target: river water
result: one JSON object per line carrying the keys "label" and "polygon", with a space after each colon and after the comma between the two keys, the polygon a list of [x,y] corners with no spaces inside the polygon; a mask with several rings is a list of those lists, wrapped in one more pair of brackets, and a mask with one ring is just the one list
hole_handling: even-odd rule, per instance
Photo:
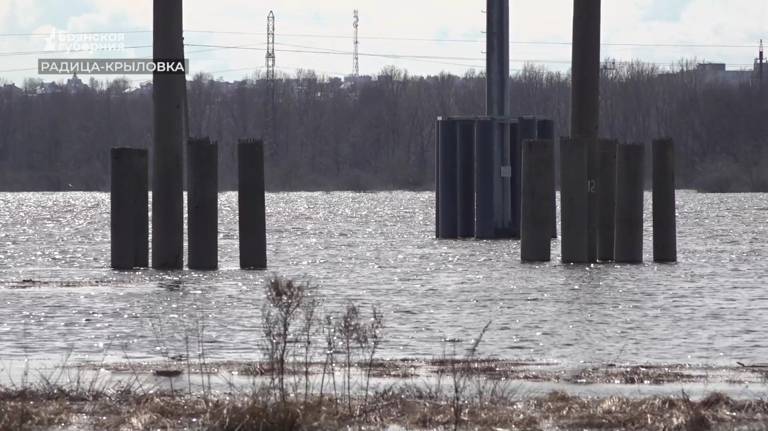
{"label": "river water", "polygon": [[[236,193],[220,195],[220,271],[211,273],[138,271],[118,273],[109,269],[109,196],[101,193],[40,193],[0,194],[0,361],[56,361],[67,355],[77,361],[137,359],[152,360],[183,351],[185,336],[202,334],[210,360],[250,360],[260,358],[262,287],[264,278],[275,273],[316,283],[325,298],[322,314],[339,311],[347,302],[377,306],[384,310],[386,330],[380,355],[395,358],[440,356],[448,339],[461,339],[468,345],[488,321],[493,321],[479,349],[482,356],[552,362],[565,366],[613,363],[683,363],[706,365],[765,362],[768,357],[768,242],[768,194],[711,195],[682,191],[678,193],[679,264],[570,266],[559,263],[559,241],[553,242],[553,263],[542,265],[520,264],[518,241],[438,241],[434,239],[433,193],[285,193],[267,195],[269,272],[246,272],[238,269]],[[651,261],[650,197],[646,196],[646,260]]]}

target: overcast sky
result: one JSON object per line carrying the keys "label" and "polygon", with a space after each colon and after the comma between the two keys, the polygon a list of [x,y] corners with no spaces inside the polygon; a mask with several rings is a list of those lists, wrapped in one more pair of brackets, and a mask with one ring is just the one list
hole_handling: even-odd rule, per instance
{"label": "overcast sky", "polygon": [[[482,70],[485,0],[219,0],[215,1],[185,0],[185,40],[187,44],[247,47],[254,49],[230,49],[188,46],[186,50],[193,72],[206,71],[226,80],[233,80],[262,69],[264,64],[266,17],[271,8],[277,17],[277,65],[283,73],[295,74],[297,68],[312,69],[327,75],[344,75],[352,72],[352,17],[354,8],[360,10],[360,66],[362,74],[373,74],[389,64],[404,68],[412,74],[434,74],[443,71],[462,74],[471,68]],[[727,63],[730,69],[747,68],[757,55],[758,39],[768,37],[768,0],[603,0],[603,56],[624,60],[637,59],[667,65],[685,57]],[[36,77],[37,58],[68,56],[39,54],[46,49],[46,39],[51,32],[125,32],[126,51],[99,54],[72,53],[71,58],[88,58],[97,56],[144,57],[151,54],[151,38],[152,0],[0,0],[0,79],[20,83],[26,77]],[[520,69],[525,62],[537,63],[554,70],[569,69],[572,0],[511,0],[511,69]],[[134,81],[149,78],[133,76]]]}

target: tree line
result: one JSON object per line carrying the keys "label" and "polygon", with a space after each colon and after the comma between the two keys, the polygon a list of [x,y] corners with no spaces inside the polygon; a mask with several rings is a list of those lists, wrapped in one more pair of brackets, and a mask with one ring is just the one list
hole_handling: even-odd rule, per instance
{"label": "tree line", "polygon": [[[352,79],[327,78],[310,71],[299,71],[293,76],[282,76],[274,82],[274,114],[269,114],[273,102],[271,85],[258,74],[236,82],[221,81],[200,73],[188,82],[188,126],[190,136],[208,136],[219,143],[220,183],[224,190],[236,189],[236,143],[239,138],[267,137],[267,182],[269,190],[343,190],[432,189],[434,182],[435,119],[442,115],[478,115],[485,111],[485,79],[482,73],[469,72],[465,75],[410,76],[406,71],[391,67],[372,77]],[[658,67],[637,61],[603,69],[601,84],[601,135],[627,141],[649,142],[656,137],[673,137],[677,146],[678,187],[712,191],[768,191],[768,102],[757,80],[740,84],[705,78],[692,63],[681,63],[677,71],[663,73]],[[150,148],[152,140],[152,88],[132,88],[124,79],[105,83],[92,80],[88,85],[43,92],[35,91],[42,83],[28,81],[21,90],[11,85],[0,86],[0,190],[107,190],[109,186],[109,149],[118,146]],[[570,89],[570,75],[529,66],[511,79],[512,113],[554,118],[560,135],[567,135]],[[274,118],[273,130],[267,118]]]}

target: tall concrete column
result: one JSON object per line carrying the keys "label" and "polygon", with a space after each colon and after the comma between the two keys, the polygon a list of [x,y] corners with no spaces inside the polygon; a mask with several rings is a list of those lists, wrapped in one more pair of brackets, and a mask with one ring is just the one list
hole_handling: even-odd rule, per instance
{"label": "tall concrete column", "polygon": [[672,139],[660,139],[654,141],[652,146],[653,156],[652,177],[653,181],[653,241],[654,261],[662,263],[677,262],[676,219],[675,180],[675,167],[674,144]]}
{"label": "tall concrete column", "polygon": [[148,196],[148,151],[143,149],[121,148],[112,148],[111,154],[111,265],[113,269],[125,270],[149,266],[149,224],[148,215],[149,211]]}
{"label": "tall concrete column", "polygon": [[598,194],[598,230],[597,234],[598,246],[597,250],[599,261],[608,262],[614,260],[615,207],[616,189],[616,156],[618,141],[607,139],[599,140],[599,170],[597,186],[599,191]]}
{"label": "tall concrete column", "polygon": [[471,238],[475,236],[475,178],[474,174],[475,168],[474,154],[475,148],[475,119],[459,119],[457,123],[457,232],[458,238]]}
{"label": "tall concrete column", "polygon": [[521,232],[521,261],[526,262],[548,262],[551,258],[551,238],[552,216],[550,201],[554,188],[554,145],[552,140],[523,140],[523,147]]}
{"label": "tall concrete column", "polygon": [[[584,227],[587,231],[588,262],[597,261],[597,226],[598,216],[597,207],[598,197],[597,182],[598,170],[597,151],[599,128],[599,94],[601,19],[601,0],[574,0],[572,63],[571,124],[571,138],[586,139],[588,144],[587,153],[588,208],[587,220]],[[570,162],[562,156],[562,163]]]}
{"label": "tall concrete column", "polygon": [[643,263],[643,219],[644,197],[645,159],[645,147],[642,143],[620,144],[617,151],[617,168],[615,230],[615,262],[620,263]]}
{"label": "tall concrete column", "polygon": [[487,20],[486,33],[486,101],[487,115],[497,117],[508,117],[510,113],[509,92],[509,0],[487,0],[486,14]]}
{"label": "tall concrete column", "polygon": [[238,145],[238,194],[240,249],[240,264],[242,269],[253,270],[262,270],[267,268],[265,197],[264,145],[262,140],[239,140]]}
{"label": "tall concrete column", "polygon": [[[152,203],[152,267],[158,269],[183,269],[183,167],[184,109],[186,86],[186,79],[184,75],[176,74],[157,74],[153,77],[154,130],[152,185],[153,196]],[[157,60],[184,60],[183,37],[182,0],[154,0],[153,33],[153,58]]]}
{"label": "tall concrete column", "polygon": [[201,270],[214,270],[218,268],[218,149],[216,143],[211,143],[209,138],[189,139],[187,156],[188,164],[188,265],[190,269]]}

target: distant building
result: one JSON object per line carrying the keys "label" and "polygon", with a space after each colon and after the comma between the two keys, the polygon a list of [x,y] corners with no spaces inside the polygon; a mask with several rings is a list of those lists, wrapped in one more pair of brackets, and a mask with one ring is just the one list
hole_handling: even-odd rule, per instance
{"label": "distant building", "polygon": [[756,62],[752,70],[726,70],[726,63],[706,63],[698,64],[696,70],[697,75],[707,83],[724,83],[736,85],[747,84],[759,78],[759,64]]}
{"label": "distant building", "polygon": [[14,95],[19,96],[23,95],[24,91],[20,88],[18,87],[14,84],[4,84],[0,89],[0,93],[7,95]]}
{"label": "distant building", "polygon": [[72,93],[76,93],[82,90],[87,87],[79,77],[75,73],[72,78],[68,79],[64,87],[67,92]]}

